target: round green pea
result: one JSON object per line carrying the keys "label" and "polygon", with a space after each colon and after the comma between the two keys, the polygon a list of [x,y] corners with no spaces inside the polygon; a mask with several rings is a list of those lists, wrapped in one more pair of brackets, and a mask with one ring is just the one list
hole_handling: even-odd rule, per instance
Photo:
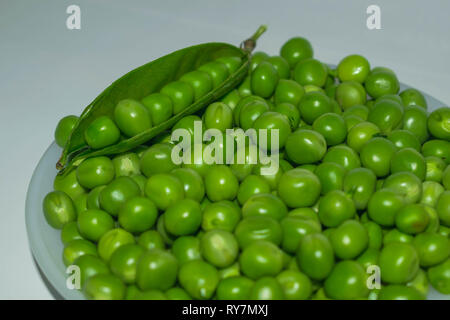
{"label": "round green pea", "polygon": [[67,194],[61,191],[53,191],[46,195],[43,201],[43,209],[46,220],[48,224],[54,228],[58,229],[62,229],[66,224],[76,220],[77,216],[76,210],[72,200]]}

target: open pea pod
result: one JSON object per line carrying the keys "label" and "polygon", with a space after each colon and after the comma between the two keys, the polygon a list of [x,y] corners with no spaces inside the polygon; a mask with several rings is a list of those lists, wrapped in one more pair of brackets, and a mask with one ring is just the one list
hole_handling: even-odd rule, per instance
{"label": "open pea pod", "polygon": [[[250,38],[242,43],[241,48],[225,43],[207,43],[193,46],[179,50],[155,60],[133,70],[114,82],[106,89],[91,103],[85,108],[73,130],[56,166],[58,170],[67,171],[85,159],[91,157],[116,154],[128,151],[146,142],[158,134],[171,128],[177,121],[186,116],[197,112],[226,94],[238,85],[248,73],[250,60],[250,54],[256,44],[256,40],[265,30],[264,25]],[[239,56],[242,60],[242,65],[220,85],[182,111],[164,122],[145,131],[131,138],[122,140],[113,145],[98,149],[92,149],[84,142],[84,131],[96,118],[106,115],[112,117],[117,103],[124,99],[132,99],[139,100],[152,93],[157,92],[168,83],[175,81],[188,72],[192,71],[206,63],[226,56]]]}

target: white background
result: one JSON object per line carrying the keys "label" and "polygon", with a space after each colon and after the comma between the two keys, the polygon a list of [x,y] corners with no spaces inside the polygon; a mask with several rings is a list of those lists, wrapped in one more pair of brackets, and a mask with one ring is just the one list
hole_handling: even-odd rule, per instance
{"label": "white background", "polygon": [[[54,128],[59,119],[68,114],[80,114],[83,108],[114,80],[128,71],[153,59],[177,49],[202,42],[221,41],[237,44],[251,34],[261,24],[269,24],[269,30],[260,40],[258,49],[277,55],[280,46],[290,37],[300,35],[311,39],[318,59],[331,63],[338,63],[343,56],[353,53],[364,54],[373,64],[394,68],[402,82],[419,88],[446,103],[450,104],[450,41],[448,33],[450,29],[450,2],[446,0],[413,1],[319,0],[300,1],[188,0],[171,1],[55,0],[0,0],[0,262],[0,299],[51,299],[53,295],[39,274],[28,247],[24,218],[25,195],[33,170],[44,151],[52,141]],[[70,31],[65,27],[66,9],[71,3],[81,6],[82,29]],[[382,30],[369,31],[366,26],[366,8],[374,3],[381,7]]]}

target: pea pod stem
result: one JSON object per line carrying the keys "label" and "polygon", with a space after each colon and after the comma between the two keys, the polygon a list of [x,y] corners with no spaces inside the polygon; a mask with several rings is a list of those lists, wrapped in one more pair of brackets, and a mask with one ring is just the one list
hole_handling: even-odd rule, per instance
{"label": "pea pod stem", "polygon": [[253,35],[249,38],[241,43],[241,49],[247,52],[247,53],[251,53],[254,49],[256,46],[256,42],[263,33],[267,30],[267,26],[265,25],[261,25]]}

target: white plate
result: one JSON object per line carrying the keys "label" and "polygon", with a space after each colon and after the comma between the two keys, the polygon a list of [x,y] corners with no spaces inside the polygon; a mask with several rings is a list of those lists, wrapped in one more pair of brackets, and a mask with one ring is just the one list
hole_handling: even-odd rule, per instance
{"label": "white plate", "polygon": [[[53,190],[53,180],[57,172],[55,165],[61,153],[61,149],[54,143],[49,147],[40,160],[33,174],[28,190],[26,202],[26,224],[29,242],[33,255],[40,269],[49,282],[64,299],[84,299],[83,295],[78,290],[71,290],[66,287],[67,274],[65,272],[66,268],[62,259],[63,246],[60,236],[60,231],[54,229],[47,224],[42,209],[42,202],[46,194]],[[436,99],[428,95],[424,94],[428,104],[428,110],[430,111],[445,105]],[[431,288],[428,299],[441,299],[450,300],[450,295],[443,295]],[[402,85],[401,90],[409,87],[405,85]]]}

